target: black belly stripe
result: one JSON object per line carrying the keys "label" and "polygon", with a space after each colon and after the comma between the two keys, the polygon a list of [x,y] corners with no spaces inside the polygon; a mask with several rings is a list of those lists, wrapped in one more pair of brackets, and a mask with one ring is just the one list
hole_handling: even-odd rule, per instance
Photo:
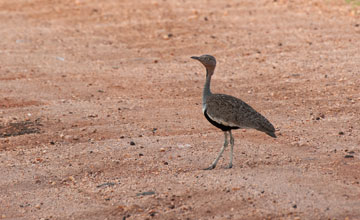
{"label": "black belly stripe", "polygon": [[239,129],[239,127],[237,127],[227,126],[219,123],[211,119],[208,115],[206,109],[204,112],[204,115],[209,122],[216,127],[222,130],[223,131],[228,131],[234,129]]}

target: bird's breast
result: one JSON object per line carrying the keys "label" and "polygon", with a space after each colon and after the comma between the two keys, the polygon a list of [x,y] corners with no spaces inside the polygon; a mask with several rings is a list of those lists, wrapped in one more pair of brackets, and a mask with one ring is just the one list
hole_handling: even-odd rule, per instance
{"label": "bird's breast", "polygon": [[205,113],[206,109],[206,104],[204,102],[202,105],[202,112]]}

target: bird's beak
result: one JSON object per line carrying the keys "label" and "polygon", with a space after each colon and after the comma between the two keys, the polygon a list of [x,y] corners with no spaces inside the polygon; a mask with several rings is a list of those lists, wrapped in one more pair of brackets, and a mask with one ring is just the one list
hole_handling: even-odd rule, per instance
{"label": "bird's beak", "polygon": [[190,58],[197,60],[199,60],[199,57],[193,56]]}

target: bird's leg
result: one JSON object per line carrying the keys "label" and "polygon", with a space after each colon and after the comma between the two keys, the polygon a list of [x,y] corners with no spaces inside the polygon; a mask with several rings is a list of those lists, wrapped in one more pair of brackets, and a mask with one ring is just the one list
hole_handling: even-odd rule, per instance
{"label": "bird's leg", "polygon": [[209,167],[204,169],[205,170],[211,170],[215,168],[218,161],[222,155],[224,151],[228,144],[228,138],[227,131],[224,131],[224,144],[220,151],[220,152],[217,157]]}
{"label": "bird's leg", "polygon": [[229,165],[225,168],[230,168],[228,169],[232,168],[233,155],[234,139],[232,135],[231,130],[229,131],[230,137],[230,146],[231,144],[230,153],[230,160]]}

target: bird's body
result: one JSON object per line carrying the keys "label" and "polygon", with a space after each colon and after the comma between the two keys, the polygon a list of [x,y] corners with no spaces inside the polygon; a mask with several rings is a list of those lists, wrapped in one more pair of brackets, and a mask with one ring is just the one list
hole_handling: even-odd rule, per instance
{"label": "bird's body", "polygon": [[223,94],[213,94],[208,97],[205,103],[205,109],[204,114],[207,119],[213,124],[210,120],[219,123],[221,127],[214,125],[224,131],[227,131],[232,129],[247,128],[252,128],[257,130],[262,131],[273,137],[275,136],[275,130],[272,124],[263,116],[246,103],[239,99],[229,95]]}
{"label": "bird's body", "polygon": [[230,161],[228,168],[232,168],[232,159],[234,140],[232,136],[231,130],[242,128],[249,128],[258,130],[264,132],[270,136],[276,138],[274,126],[263,116],[242,100],[232,96],[224,94],[212,94],[210,88],[211,76],[213,75],[216,64],[216,61],[214,57],[210,55],[203,55],[199,57],[190,57],[200,61],[206,68],[206,80],[203,92],[203,100],[202,107],[204,115],[210,123],[224,132],[225,138],[224,145],[219,154],[211,166],[205,169],[214,169],[223,152],[228,144],[227,138],[228,132],[230,135],[231,150]]}

